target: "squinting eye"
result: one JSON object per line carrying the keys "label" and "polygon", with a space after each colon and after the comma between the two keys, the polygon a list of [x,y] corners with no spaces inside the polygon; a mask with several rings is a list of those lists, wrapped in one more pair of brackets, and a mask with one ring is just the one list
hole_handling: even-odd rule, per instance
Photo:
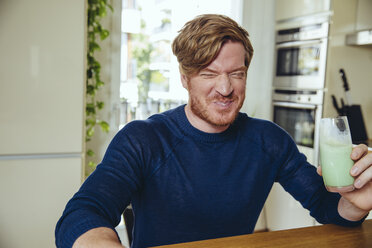
{"label": "squinting eye", "polygon": [[212,78],[218,76],[216,74],[208,73],[204,73],[200,74],[201,77],[206,78]]}
{"label": "squinting eye", "polygon": [[237,79],[244,79],[245,75],[245,73],[243,72],[235,72],[228,75],[231,77]]}

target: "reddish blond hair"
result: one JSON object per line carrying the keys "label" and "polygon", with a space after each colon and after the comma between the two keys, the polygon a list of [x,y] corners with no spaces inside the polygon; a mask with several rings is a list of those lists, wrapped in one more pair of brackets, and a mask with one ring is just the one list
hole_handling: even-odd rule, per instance
{"label": "reddish blond hair", "polygon": [[228,17],[223,15],[208,14],[198,16],[194,19],[186,23],[172,43],[172,50],[179,63],[181,73],[187,76],[191,76],[207,67],[217,56],[224,43],[230,40],[233,41],[242,43],[246,51],[245,60],[245,66],[248,68],[253,55],[253,48],[250,41],[248,32],[236,23],[235,21]]}

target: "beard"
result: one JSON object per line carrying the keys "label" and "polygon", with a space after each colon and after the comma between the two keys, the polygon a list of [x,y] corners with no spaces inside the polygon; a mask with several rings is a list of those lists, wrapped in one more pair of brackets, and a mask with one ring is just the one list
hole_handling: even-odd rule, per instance
{"label": "beard", "polygon": [[[222,127],[232,124],[238,115],[241,108],[243,104],[243,100],[239,99],[237,95],[233,95],[225,97],[218,95],[211,96],[203,101],[203,100],[196,96],[190,95],[190,108],[193,113],[201,119],[210,124],[214,126]],[[215,101],[219,101],[221,102],[228,101],[232,101],[232,106],[228,107],[230,108],[220,110],[213,107]]]}

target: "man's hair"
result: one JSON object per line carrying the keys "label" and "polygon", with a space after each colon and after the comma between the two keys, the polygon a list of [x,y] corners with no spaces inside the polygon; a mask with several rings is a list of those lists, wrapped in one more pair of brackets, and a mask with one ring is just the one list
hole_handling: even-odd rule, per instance
{"label": "man's hair", "polygon": [[249,35],[247,31],[238,25],[235,21],[228,17],[223,15],[208,14],[198,16],[194,19],[186,23],[172,43],[172,49],[179,63],[181,73],[187,76],[191,76],[205,68],[216,58],[223,45],[228,41],[233,41],[242,43],[246,51],[245,58],[245,66],[248,68],[253,55],[253,48],[249,39]]}

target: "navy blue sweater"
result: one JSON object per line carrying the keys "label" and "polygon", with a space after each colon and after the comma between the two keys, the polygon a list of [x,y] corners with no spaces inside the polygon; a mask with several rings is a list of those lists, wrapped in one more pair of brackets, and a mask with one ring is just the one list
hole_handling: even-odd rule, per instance
{"label": "navy blue sweater", "polygon": [[71,247],[73,243],[81,234],[95,227],[108,227],[113,229],[119,223],[122,212],[131,202],[135,215],[135,222],[132,248],[145,247],[252,233],[259,215],[274,182],[278,182],[304,206],[319,223],[332,223],[351,226],[361,223],[347,221],[340,217],[336,209],[340,195],[325,191],[321,177],[317,175],[315,167],[307,163],[305,156],[298,151],[296,145],[286,132],[272,122],[251,118],[241,112],[234,123],[224,132],[215,134],[205,133],[194,128],[187,120],[183,106],[155,115],[144,121],[134,121],[126,125],[112,140],[102,161],[84,183],[80,189],[68,203],[65,210],[56,227],[56,247]]}

